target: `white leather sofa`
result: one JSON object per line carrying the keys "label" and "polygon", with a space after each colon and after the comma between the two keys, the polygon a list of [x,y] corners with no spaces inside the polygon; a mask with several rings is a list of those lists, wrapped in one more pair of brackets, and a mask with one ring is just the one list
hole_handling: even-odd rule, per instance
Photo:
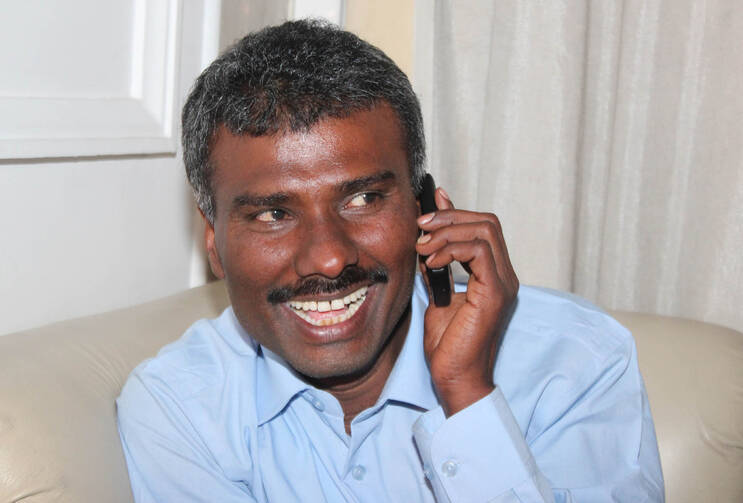
{"label": "white leather sofa", "polygon": [[[196,318],[216,316],[229,302],[220,282],[139,306],[0,337],[0,502],[130,503],[132,499],[125,464],[116,428],[114,400],[132,367],[170,341],[176,339]],[[743,333],[703,323],[651,315],[613,313],[626,326],[633,331],[655,421],[666,484],[667,500],[672,503],[699,502],[743,502]]]}

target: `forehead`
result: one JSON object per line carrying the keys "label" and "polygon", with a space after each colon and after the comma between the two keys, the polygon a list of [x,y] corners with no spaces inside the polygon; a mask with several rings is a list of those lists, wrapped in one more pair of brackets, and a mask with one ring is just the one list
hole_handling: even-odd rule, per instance
{"label": "forehead", "polygon": [[409,180],[409,171],[403,132],[396,114],[389,106],[381,105],[368,110],[356,112],[345,118],[329,118],[321,120],[307,131],[286,132],[256,137],[245,135],[233,135],[224,125],[218,130],[212,148],[211,160],[215,169],[211,178],[218,204],[236,191],[267,192],[299,190],[311,190],[311,185],[340,182],[347,178],[369,174],[376,170],[391,170],[400,180]]}

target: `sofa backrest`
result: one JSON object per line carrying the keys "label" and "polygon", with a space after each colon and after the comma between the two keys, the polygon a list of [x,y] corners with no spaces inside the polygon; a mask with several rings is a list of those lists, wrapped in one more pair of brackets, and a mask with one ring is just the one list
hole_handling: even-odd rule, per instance
{"label": "sofa backrest", "polygon": [[666,488],[667,502],[743,502],[743,334],[730,329],[702,322],[638,313],[614,312],[613,316],[633,333],[638,350],[638,361],[644,379],[655,424]]}
{"label": "sofa backrest", "polygon": [[223,285],[219,282],[135,307],[55,324],[42,328],[0,337],[0,502],[59,503],[129,503],[133,502],[124,458],[117,431],[114,401],[131,370],[143,360],[156,354],[159,348],[176,339],[198,318],[217,316],[229,303]]}

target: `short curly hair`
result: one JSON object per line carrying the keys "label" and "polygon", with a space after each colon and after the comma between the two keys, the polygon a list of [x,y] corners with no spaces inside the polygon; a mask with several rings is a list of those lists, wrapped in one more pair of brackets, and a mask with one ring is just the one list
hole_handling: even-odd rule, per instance
{"label": "short curly hair", "polygon": [[402,127],[413,189],[418,194],[424,173],[425,143],[420,104],[407,77],[380,49],[329,23],[317,20],[300,20],[266,28],[246,36],[227,50],[198,77],[183,108],[182,117],[182,141],[185,169],[199,208],[210,222],[214,222],[215,204],[211,180],[213,166],[210,160],[210,148],[219,125],[224,124],[232,134],[258,136],[275,134],[279,132],[307,130],[325,117],[342,118],[358,111],[370,109],[379,103],[387,103],[395,112]]}

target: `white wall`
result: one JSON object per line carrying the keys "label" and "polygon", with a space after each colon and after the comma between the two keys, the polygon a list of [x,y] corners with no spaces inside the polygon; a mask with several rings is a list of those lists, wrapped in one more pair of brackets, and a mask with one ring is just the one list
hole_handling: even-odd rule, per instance
{"label": "white wall", "polygon": [[0,181],[0,335],[62,319],[108,310],[163,296],[188,287],[193,247],[193,207],[178,155],[178,114],[186,92],[205,61],[213,59],[219,44],[219,3],[212,0],[139,0],[108,2],[85,0],[4,2],[0,25]]}
{"label": "white wall", "polygon": [[[0,19],[0,251],[0,335],[64,319],[101,312],[154,299],[205,282],[207,274],[201,248],[202,225],[195,210],[178,153],[179,111],[194,77],[222,49],[249,31],[286,20],[293,6],[289,0],[25,0],[21,2],[4,2]],[[391,33],[385,22],[368,22],[369,8],[363,1],[334,0],[346,14],[348,28],[382,47],[407,68],[410,63],[413,0],[404,0],[404,8],[389,0],[375,6],[376,18],[399,18],[404,13],[406,29]],[[302,0],[315,10],[328,1]]]}

